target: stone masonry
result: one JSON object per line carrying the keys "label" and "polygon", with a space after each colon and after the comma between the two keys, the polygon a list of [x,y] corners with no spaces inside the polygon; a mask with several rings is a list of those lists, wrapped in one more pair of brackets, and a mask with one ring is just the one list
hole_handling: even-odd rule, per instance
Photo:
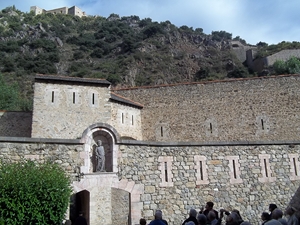
{"label": "stone masonry", "polygon": [[[283,210],[290,204],[300,211],[300,142],[299,138],[300,126],[299,118],[300,96],[300,75],[293,75],[184,84],[111,90],[109,81],[93,79],[38,75],[35,80],[34,107],[31,120],[29,112],[24,118],[25,123],[19,124],[22,113],[4,112],[0,115],[0,159],[15,162],[23,159],[40,160],[51,160],[61,165],[72,176],[74,193],[72,205],[66,214],[66,219],[74,218],[79,209],[85,211],[89,225],[138,224],[140,218],[146,218],[150,223],[156,209],[161,209],[165,218],[170,225],[181,224],[188,214],[189,209],[193,208],[197,210],[208,201],[213,201],[216,208],[239,209],[244,219],[254,224],[260,224],[260,214],[268,209],[269,203],[274,203]],[[94,150],[97,140],[101,140],[105,150],[105,172],[95,172]],[[12,127],[9,129],[9,124],[20,125]]]}

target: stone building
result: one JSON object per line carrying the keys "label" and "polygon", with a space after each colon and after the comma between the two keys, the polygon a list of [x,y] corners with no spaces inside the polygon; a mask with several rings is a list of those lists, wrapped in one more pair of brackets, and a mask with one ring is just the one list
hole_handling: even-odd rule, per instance
{"label": "stone building", "polygon": [[81,17],[84,16],[86,16],[85,12],[80,9],[79,7],[75,6],[69,7],[71,8],[65,7],[64,7],[48,10],[43,9],[37,6],[31,6],[30,9],[30,11],[34,12],[35,15],[46,13],[59,14],[68,14]]}
{"label": "stone building", "polygon": [[[90,225],[106,224],[138,224],[139,219],[143,217],[148,221],[152,220],[156,209],[161,209],[165,218],[170,225],[181,224],[187,215],[190,208],[198,209],[208,201],[213,201],[216,208],[239,209],[244,219],[256,224],[260,223],[260,213],[268,210],[269,203],[274,203],[284,210],[289,204],[300,210],[299,198],[300,170],[299,158],[300,150],[300,113],[300,75],[292,75],[169,85],[150,87],[140,87],[112,90],[107,80],[36,75],[34,87],[34,105],[32,113],[12,112],[0,111],[0,157],[14,161],[24,158],[39,160],[50,159],[60,164],[74,177],[73,188],[74,192],[66,218],[73,220],[79,211],[83,211]],[[100,172],[95,169],[95,152],[97,140],[101,140],[105,151],[105,172]]]}

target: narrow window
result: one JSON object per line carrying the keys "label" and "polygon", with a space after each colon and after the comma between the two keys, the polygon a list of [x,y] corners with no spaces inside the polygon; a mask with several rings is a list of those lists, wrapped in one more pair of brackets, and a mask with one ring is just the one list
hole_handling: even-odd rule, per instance
{"label": "narrow window", "polygon": [[264,122],[262,118],[261,121],[262,130],[264,130]]}
{"label": "narrow window", "polygon": [[131,123],[133,126],[134,124],[134,116],[132,114]]}
{"label": "narrow window", "polygon": [[209,184],[208,175],[207,173],[206,158],[205,156],[195,155],[194,157],[194,161],[195,165],[194,168],[196,171],[196,185],[198,185]]}
{"label": "narrow window", "polygon": [[212,135],[212,123],[210,123],[210,132]]}
{"label": "narrow window", "polygon": [[233,160],[233,171],[234,179],[237,179],[236,169],[235,160]]}
{"label": "narrow window", "polygon": [[265,176],[268,177],[268,171],[266,159],[264,159],[264,164],[265,172]]}
{"label": "narrow window", "polygon": [[200,174],[200,180],[203,181],[203,168],[202,161],[200,161],[200,170],[199,168],[200,172],[199,170]]}
{"label": "narrow window", "polygon": [[230,182],[232,184],[244,183],[243,182],[243,181],[241,177],[240,178],[241,173],[240,169],[239,156],[227,156],[225,157],[228,161],[229,170]]}
{"label": "narrow window", "polygon": [[54,100],[54,91],[52,91],[52,96],[51,101],[53,104]]}
{"label": "narrow window", "polygon": [[263,183],[268,182],[274,182],[276,179],[276,177],[272,177],[272,172],[271,165],[269,161],[270,159],[270,155],[268,154],[261,154],[257,155],[259,156],[260,163],[261,177],[258,178],[259,181]]}
{"label": "narrow window", "polygon": [[165,182],[168,182],[168,173],[167,162],[164,162],[164,168],[165,172],[164,170],[165,174]]}
{"label": "narrow window", "polygon": [[161,172],[160,176],[161,180],[160,185],[162,187],[173,187],[174,183],[172,182],[173,176],[172,171],[172,167],[173,157],[169,156],[161,156],[157,158],[159,159],[158,160],[159,164],[158,168]]}
{"label": "narrow window", "polygon": [[122,112],[121,116],[122,124],[124,124],[124,114]]}
{"label": "narrow window", "polygon": [[73,92],[73,104],[75,104],[75,92]]}
{"label": "narrow window", "polygon": [[300,176],[298,174],[299,164],[298,157],[299,159],[299,154],[289,154],[290,162],[290,179],[293,180],[300,180]]}
{"label": "narrow window", "polygon": [[92,93],[92,103],[94,106],[95,102],[95,95],[96,94]]}
{"label": "narrow window", "polygon": [[297,167],[296,160],[297,159],[293,158],[293,162],[294,166],[295,175],[298,176],[297,171]]}
{"label": "narrow window", "polygon": [[163,137],[163,127],[161,127],[161,137]]}

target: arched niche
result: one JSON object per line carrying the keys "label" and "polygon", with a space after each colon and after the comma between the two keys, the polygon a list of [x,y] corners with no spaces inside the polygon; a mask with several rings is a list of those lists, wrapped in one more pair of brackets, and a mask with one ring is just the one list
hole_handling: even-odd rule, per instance
{"label": "arched niche", "polygon": [[96,161],[95,152],[97,145],[97,141],[100,140],[102,141],[102,146],[104,147],[105,155],[105,172],[117,172],[117,163],[118,145],[115,144],[119,139],[119,135],[115,129],[111,126],[107,124],[103,123],[98,123],[90,126],[84,131],[81,140],[84,144],[84,152],[81,156],[84,160],[84,165],[79,168],[81,168],[81,172],[86,174],[98,172],[96,170]]}

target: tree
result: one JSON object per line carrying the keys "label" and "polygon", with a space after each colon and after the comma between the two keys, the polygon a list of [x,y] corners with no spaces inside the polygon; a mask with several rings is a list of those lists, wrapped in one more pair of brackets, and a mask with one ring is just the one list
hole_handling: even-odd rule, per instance
{"label": "tree", "polygon": [[285,62],[280,60],[276,61],[273,65],[274,70],[276,74],[295,74],[300,73],[300,59],[299,59],[295,57],[291,57],[289,60],[285,61]]}
{"label": "tree", "polygon": [[68,206],[71,192],[71,183],[70,179],[59,165],[49,162],[41,163],[30,161],[22,161],[15,163],[1,162],[0,167],[0,220],[4,221],[6,225],[25,224],[34,224],[38,225],[47,224],[52,225],[61,224]]}

